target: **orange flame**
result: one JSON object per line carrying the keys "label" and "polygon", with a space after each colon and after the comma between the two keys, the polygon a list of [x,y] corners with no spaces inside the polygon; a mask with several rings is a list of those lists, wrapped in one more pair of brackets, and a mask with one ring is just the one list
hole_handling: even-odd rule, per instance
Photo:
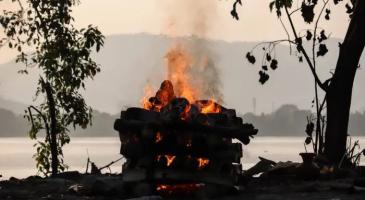
{"label": "orange flame", "polygon": [[155,142],[158,143],[161,141],[162,141],[163,138],[160,132],[157,132],[156,137],[156,138]]}
{"label": "orange flame", "polygon": [[182,193],[186,194],[186,192],[194,192],[199,190],[206,185],[202,184],[203,183],[188,183],[186,184],[182,184],[166,185],[160,184],[162,185],[157,185],[156,190],[158,192],[160,192],[165,193],[170,195],[176,193]]}
{"label": "orange flame", "polygon": [[221,111],[221,107],[212,100],[210,100],[206,103],[200,103],[201,109],[201,113],[207,114],[208,113],[220,113]]}
{"label": "orange flame", "polygon": [[147,84],[144,89],[144,95],[142,99],[141,98],[141,103],[143,107],[144,108],[149,110],[153,107],[152,106],[151,102],[149,102],[149,97],[153,96],[153,92],[154,90],[152,86],[153,85]]}
{"label": "orange flame", "polygon": [[175,160],[176,156],[172,155],[165,155],[165,157],[167,160],[167,166],[170,166],[173,162]]}
{"label": "orange flame", "polygon": [[172,81],[172,82],[175,87],[175,92],[178,97],[183,97],[189,100],[189,102],[194,102],[196,99],[198,91],[197,92],[191,84],[191,81],[188,73],[192,65],[192,60],[187,52],[182,47],[178,45],[170,50],[166,56],[168,69],[168,80]]}
{"label": "orange flame", "polygon": [[[149,83],[144,89],[144,96],[141,101],[144,108],[149,110],[160,111],[162,107],[166,106],[173,99],[177,97],[181,97],[186,98],[189,102],[191,104],[195,103],[199,96],[202,92],[200,87],[193,84],[195,80],[190,76],[193,70],[193,62],[192,58],[186,50],[180,45],[177,45],[171,49],[166,55],[167,69],[167,79],[161,85],[159,89],[156,93],[153,93],[153,88]],[[221,112],[221,108],[212,98],[205,102],[198,102],[198,106],[200,107],[201,113],[217,113]],[[181,117],[184,121],[188,118],[191,107],[187,106],[184,112]],[[204,64],[208,61],[203,62],[203,66],[208,64]]]}
{"label": "orange flame", "polygon": [[210,160],[205,158],[198,158],[197,160],[199,164],[198,168],[201,169],[205,168],[205,167],[209,164]]}

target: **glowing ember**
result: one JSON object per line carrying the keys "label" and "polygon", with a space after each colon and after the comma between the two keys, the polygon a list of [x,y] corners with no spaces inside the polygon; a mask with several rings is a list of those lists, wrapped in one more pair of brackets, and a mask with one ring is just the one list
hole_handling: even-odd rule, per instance
{"label": "glowing ember", "polygon": [[176,156],[170,155],[165,155],[165,157],[167,160],[167,166],[170,166],[173,162],[175,160]]}
{"label": "glowing ember", "polygon": [[190,138],[187,140],[186,147],[191,147],[192,145],[192,139]]}
{"label": "glowing ember", "polygon": [[143,107],[144,108],[149,110],[152,108],[152,104],[153,103],[149,102],[149,97],[153,95],[153,91],[154,91],[152,86],[149,84],[147,84],[144,89],[144,96],[141,101],[141,103]]}
{"label": "glowing ember", "polygon": [[180,193],[183,194],[195,192],[199,190],[206,185],[202,184],[203,183],[192,183],[190,184],[182,184],[166,185],[160,184],[162,185],[157,185],[156,190],[157,192],[164,193],[169,195],[178,194]]}
{"label": "glowing ember", "polygon": [[220,113],[221,111],[221,107],[212,100],[208,100],[210,101],[207,101],[207,103],[203,103],[201,102],[199,103],[201,107],[201,113],[207,114],[208,113]]}
{"label": "glowing ember", "polygon": [[185,107],[184,111],[181,115],[181,119],[184,120],[186,120],[189,116],[190,108],[191,110],[191,105],[187,105],[189,106]]}
{"label": "glowing ember", "polygon": [[198,158],[197,160],[199,164],[198,168],[201,169],[205,168],[205,167],[209,164],[210,160],[205,158]]}
{"label": "glowing ember", "polygon": [[163,138],[160,132],[157,132],[156,137],[156,138],[155,142],[158,143],[161,141],[162,141]]}

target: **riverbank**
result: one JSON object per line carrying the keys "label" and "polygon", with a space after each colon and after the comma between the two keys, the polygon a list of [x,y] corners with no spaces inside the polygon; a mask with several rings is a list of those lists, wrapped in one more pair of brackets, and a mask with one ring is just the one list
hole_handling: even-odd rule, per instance
{"label": "riverbank", "polygon": [[[72,200],[77,199],[85,200],[122,199],[128,199],[132,198],[143,199],[167,199],[157,195],[152,197],[143,195],[144,189],[140,189],[142,195],[131,195],[131,191],[127,190],[126,183],[122,181],[120,176],[116,175],[83,175],[72,171],[71,173],[63,174],[56,178],[43,178],[34,176],[23,179],[10,178],[9,180],[0,182],[0,199],[18,200],[25,199],[33,200],[38,199]],[[327,180],[303,181],[286,177],[282,178],[254,178],[250,180],[245,184],[239,187],[239,190],[222,193],[218,196],[217,194],[211,195],[202,193],[195,196],[198,199],[237,199],[254,200],[258,199],[263,200],[287,200],[291,199],[302,200],[361,200],[365,199],[365,182],[364,178],[342,178]],[[194,197],[190,196],[178,199],[190,199]]]}

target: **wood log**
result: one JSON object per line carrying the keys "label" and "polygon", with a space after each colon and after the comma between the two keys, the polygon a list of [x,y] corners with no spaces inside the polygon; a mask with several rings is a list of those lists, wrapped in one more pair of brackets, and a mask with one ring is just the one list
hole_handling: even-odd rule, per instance
{"label": "wood log", "polygon": [[189,113],[187,112],[190,107],[190,105],[189,101],[185,98],[174,98],[174,99],[161,109],[161,118],[163,121],[170,122],[177,121],[183,118],[185,119],[188,118]]}
{"label": "wood log", "polygon": [[[160,116],[160,114],[159,112],[147,110],[142,108],[132,107],[126,110],[124,114],[122,110],[121,115],[121,119],[130,120],[137,120],[142,121],[151,122],[159,120]],[[122,118],[123,115],[124,118]]]}
{"label": "wood log", "polygon": [[213,126],[217,125],[228,126],[242,126],[243,122],[242,118],[236,116],[235,110],[231,109],[226,109],[220,113],[206,113],[208,114],[199,113],[199,108],[195,105],[191,103],[189,112],[184,113],[186,108],[189,104],[187,100],[183,98],[176,98],[166,106],[161,109],[161,112],[157,112],[152,110],[148,110],[141,108],[133,107],[129,108],[125,111],[121,111],[120,119],[129,120],[135,120],[149,122],[154,122],[163,121],[171,123],[181,120],[183,117],[186,122],[192,123],[196,123],[205,125],[207,124]]}
{"label": "wood log", "polygon": [[237,117],[236,112],[234,109],[223,109],[221,113],[225,115],[230,119],[236,118]]}
{"label": "wood log", "polygon": [[232,162],[239,162],[242,156],[243,156],[241,144],[237,143],[229,145],[223,146],[211,146],[205,145],[188,147],[184,145],[177,145],[173,143],[151,144],[146,143],[142,142],[134,142],[123,144],[121,147],[121,154],[128,158],[133,158],[138,159],[146,156],[151,157],[159,155],[169,155],[182,156],[203,157],[213,159],[222,160],[226,160]]}
{"label": "wood log", "polygon": [[227,126],[229,121],[228,122],[228,118],[227,115],[219,113],[208,113],[207,115],[206,113],[207,119],[207,121],[208,125],[213,126],[219,126],[219,125],[223,126]]}
{"label": "wood log", "polygon": [[257,134],[258,130],[253,128],[253,126],[249,124],[244,124],[240,127],[235,127],[215,126],[205,125],[193,123],[188,123],[185,121],[179,121],[174,123],[152,122],[148,122],[137,120],[127,120],[117,119],[114,124],[114,129],[122,133],[128,130],[138,132],[145,127],[149,127],[156,131],[171,130],[179,130],[181,131],[194,130],[195,134],[200,132],[227,138],[234,138],[240,140],[242,143],[247,145],[250,141],[250,137]]}

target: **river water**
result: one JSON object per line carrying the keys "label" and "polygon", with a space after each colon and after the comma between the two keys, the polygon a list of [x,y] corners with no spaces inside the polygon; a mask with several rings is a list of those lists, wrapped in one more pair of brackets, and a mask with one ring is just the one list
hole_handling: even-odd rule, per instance
{"label": "river water", "polygon": [[[115,137],[103,137],[101,138],[72,138],[71,143],[65,146],[64,150],[65,162],[69,166],[69,170],[77,170],[83,173],[86,168],[87,156],[99,167],[106,165],[112,161],[119,159],[122,156],[119,154],[120,146],[119,138]],[[297,137],[255,137],[248,146],[244,146],[244,155],[242,161],[244,170],[258,162],[258,156],[264,157],[276,161],[300,161],[301,159],[298,153],[305,151],[303,143],[305,138]],[[36,175],[35,161],[32,157],[35,151],[33,145],[35,142],[27,138],[0,138],[0,174],[3,176],[1,180],[7,179],[11,177],[24,178],[32,175]],[[123,160],[110,167],[112,173],[120,173]],[[352,140],[360,140],[361,147],[365,149],[365,137],[357,137]],[[309,146],[308,151],[312,150]],[[103,172],[110,172],[108,170]],[[364,157],[362,161],[365,161]]]}

